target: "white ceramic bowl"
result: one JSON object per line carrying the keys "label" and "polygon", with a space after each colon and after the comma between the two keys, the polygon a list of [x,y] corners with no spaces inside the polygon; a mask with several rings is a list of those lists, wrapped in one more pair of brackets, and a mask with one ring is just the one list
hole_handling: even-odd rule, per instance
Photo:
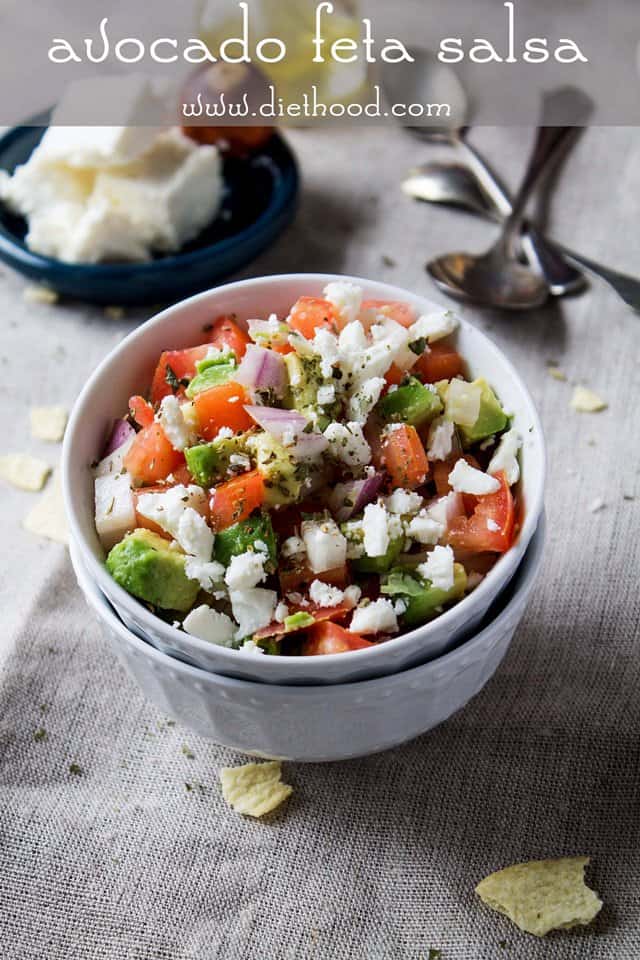
{"label": "white ceramic bowl", "polygon": [[240,322],[273,312],[283,316],[300,295],[319,295],[328,282],[345,278],[363,287],[366,298],[407,301],[423,313],[442,307],[398,287],[357,278],[300,274],[247,280],[211,290],[161,312],[122,341],[91,376],[74,407],[66,433],[62,469],[64,493],[71,532],[89,572],[131,630],[155,645],[159,649],[215,673],[270,683],[343,683],[399,671],[439,655],[476,629],[492,603],[517,570],[538,523],[544,503],[545,455],[542,429],[531,397],[508,359],[482,332],[463,319],[457,335],[458,345],[473,375],[484,375],[494,387],[524,439],[520,498],[524,506],[524,517],[518,539],[509,552],[500,558],[478,588],[470,595],[430,623],[373,648],[322,657],[261,657],[200,641],[162,621],[115,583],[104,566],[104,553],[94,529],[93,486],[89,465],[98,457],[111,422],[123,413],[132,394],[140,393],[150,381],[161,350],[195,345],[202,336],[202,327],[218,315],[234,313]]}
{"label": "white ceramic bowl", "polygon": [[248,754],[308,762],[341,760],[378,752],[406,742],[440,724],[464,706],[490,679],[506,652],[522,616],[540,570],[544,541],[544,525],[542,521],[521,565],[482,631],[457,649],[433,661],[390,676],[360,682],[322,686],[282,686],[234,679],[200,670],[165,655],[126,629],[83,565],[78,547],[72,543],[71,555],[79,585],[114,648],[147,697],[165,713],[212,741]]}

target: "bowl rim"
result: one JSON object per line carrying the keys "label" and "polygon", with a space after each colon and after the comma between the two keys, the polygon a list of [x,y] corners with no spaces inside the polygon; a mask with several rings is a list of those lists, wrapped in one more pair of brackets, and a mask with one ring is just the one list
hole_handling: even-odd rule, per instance
{"label": "bowl rim", "polygon": [[[272,201],[258,218],[238,232],[215,243],[200,247],[187,253],[180,252],[144,262],[133,262],[86,264],[73,264],[32,251],[0,222],[0,255],[11,261],[48,276],[55,272],[62,280],[81,276],[98,281],[117,280],[127,276],[133,270],[149,278],[168,269],[185,268],[215,256],[222,258],[239,247],[245,246],[248,239],[259,233],[266,226],[281,216],[296,200],[299,191],[300,177],[299,169],[295,154],[285,139],[276,131],[273,136],[286,158],[286,165],[277,167],[283,175],[280,188],[274,191]],[[5,149],[34,127],[48,126],[37,122],[44,115],[40,115],[28,123],[11,127],[0,134],[0,158]]]}
{"label": "bowl rim", "polygon": [[[103,563],[99,563],[85,539],[76,517],[70,479],[73,467],[71,459],[76,429],[81,421],[84,405],[94,386],[120,357],[145,338],[149,330],[166,322],[173,314],[188,310],[214,296],[227,296],[257,285],[264,286],[267,298],[269,287],[292,282],[317,286],[337,281],[350,282],[365,288],[373,286],[385,290],[385,297],[395,300],[424,301],[428,298],[391,284],[348,275],[309,273],[292,273],[250,278],[215,287],[185,299],[164,309],[136,328],[107,355],[89,377],[73,407],[65,435],[62,454],[62,480],[64,500],[72,537],[78,545],[92,575],[107,595],[111,594],[126,608],[132,606],[142,622],[148,621],[150,630],[159,630],[169,643],[183,645],[187,642],[196,651],[211,653],[211,644],[174,627],[152,613],[139,601],[128,593],[111,578]],[[497,593],[494,584],[506,584],[521,561],[536,528],[543,509],[546,473],[546,450],[541,422],[530,393],[509,359],[487,335],[463,316],[459,316],[461,325],[470,328],[501,360],[527,407],[527,414],[537,437],[540,457],[539,474],[540,480],[534,501],[527,504],[525,519],[516,542],[509,551],[501,556],[475,590],[435,619],[426,624],[392,638],[374,647],[314,658],[325,665],[325,669],[342,665],[346,670],[369,662],[374,670],[374,663],[385,656],[384,650],[392,644],[395,651],[416,642],[417,635],[424,634],[436,623],[441,628],[459,618],[462,607],[468,614],[467,620],[472,618],[474,609],[490,591]],[[230,670],[237,669],[240,657],[245,666],[258,667],[258,673],[276,671],[278,664],[294,670],[309,670],[309,659],[292,656],[265,657],[256,662],[256,655],[246,651],[219,646],[215,653]],[[270,658],[278,662],[272,667],[268,666]]]}
{"label": "bowl rim", "polygon": [[285,692],[287,697],[304,698],[315,692],[325,695],[333,688],[347,688],[350,692],[369,691],[393,681],[438,669],[460,661],[462,665],[471,652],[482,644],[510,614],[514,600],[524,590],[530,593],[539,575],[545,550],[547,523],[543,512],[525,555],[513,579],[506,588],[510,594],[495,616],[488,615],[479,631],[452,650],[436,658],[393,673],[364,679],[328,684],[277,684],[239,678],[211,672],[173,657],[157,648],[128,629],[118,616],[111,603],[89,574],[77,543],[72,539],[69,546],[72,565],[80,589],[94,613],[120,635],[124,641],[143,656],[150,658],[161,666],[168,666],[201,682],[226,686],[238,690],[247,689],[255,693],[258,687],[268,698]]}

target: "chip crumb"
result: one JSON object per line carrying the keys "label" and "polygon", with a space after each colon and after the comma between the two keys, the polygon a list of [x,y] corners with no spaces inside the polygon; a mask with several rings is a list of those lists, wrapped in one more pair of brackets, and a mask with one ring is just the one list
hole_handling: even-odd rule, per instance
{"label": "chip crumb", "polygon": [[604,905],[595,892],[585,885],[584,870],[591,860],[586,855],[514,864],[488,876],[478,884],[475,891],[486,905],[510,918],[521,930],[540,937],[555,929],[565,929],[590,923]]}
{"label": "chip crumb", "polygon": [[291,795],[293,788],[281,782],[281,764],[278,760],[258,764],[251,763],[236,767],[220,769],[220,777],[224,799],[236,812],[258,818],[272,812]]}
{"label": "chip crumb", "polygon": [[59,299],[59,295],[54,289],[39,285],[27,285],[23,291],[23,298],[26,302],[30,303],[47,304],[51,305],[57,303]]}
{"label": "chip crumb", "polygon": [[38,536],[66,545],[69,541],[69,535],[60,481],[57,476],[51,487],[32,509],[25,519],[23,525],[26,530]]}
{"label": "chip crumb", "polygon": [[125,314],[124,308],[120,306],[108,306],[104,308],[104,315],[108,318],[114,320],[119,320],[123,318]]}
{"label": "chip crumb", "polygon": [[571,406],[575,411],[584,413],[599,412],[607,408],[607,403],[595,392],[583,386],[577,386],[574,390],[571,401]]}
{"label": "chip crumb", "polygon": [[26,454],[9,454],[0,457],[0,478],[17,488],[31,492],[39,492],[44,486],[52,468],[44,461]]}
{"label": "chip crumb", "polygon": [[63,438],[66,427],[68,416],[66,409],[59,405],[32,407],[30,411],[31,434],[34,438],[49,442],[60,442]]}
{"label": "chip crumb", "polygon": [[591,502],[588,507],[588,512],[594,514],[602,510],[607,505],[602,497],[598,497]]}
{"label": "chip crumb", "polygon": [[555,366],[550,365],[548,368],[549,375],[556,380],[563,382],[566,382],[567,378],[566,374],[562,370]]}

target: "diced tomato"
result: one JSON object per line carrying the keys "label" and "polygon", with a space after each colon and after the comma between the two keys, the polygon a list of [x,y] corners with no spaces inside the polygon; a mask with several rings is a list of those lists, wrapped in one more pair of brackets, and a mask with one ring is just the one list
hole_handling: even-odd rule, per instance
{"label": "diced tomato", "polygon": [[405,489],[416,489],[424,483],[429,473],[429,465],[424,447],[415,428],[411,425],[403,424],[394,429],[390,430],[383,441],[382,450],[382,459],[384,466],[391,478],[393,487],[401,487]]}
{"label": "diced tomato", "polygon": [[184,455],[179,451],[175,450],[169,441],[160,424],[154,422],[139,432],[134,439],[132,444],[124,459],[125,470],[129,472],[135,481],[140,484],[154,483],[164,479],[184,462]]}
{"label": "diced tomato", "polygon": [[151,400],[153,404],[157,404],[166,396],[173,394],[180,396],[184,394],[184,387],[172,385],[167,381],[168,367],[174,375],[178,382],[184,379],[191,380],[196,374],[196,364],[205,358],[210,345],[206,344],[191,348],[174,351],[166,351],[162,353],[154,375],[151,390]]}
{"label": "diced tomato", "polygon": [[[500,489],[495,493],[478,497],[474,513],[469,517],[461,518],[452,524],[448,533],[448,541],[454,549],[478,553],[487,552],[504,553],[511,547],[514,538],[515,520],[515,510],[514,501],[504,471],[495,476],[501,483]],[[489,528],[496,525],[495,530]]]}
{"label": "diced tomato", "polygon": [[154,420],[154,413],[153,408],[142,396],[132,396],[129,401],[129,407],[130,415],[140,427],[145,427],[150,425]]}
{"label": "diced tomato", "polygon": [[263,479],[259,471],[253,470],[213,488],[210,503],[211,524],[215,531],[221,531],[249,517],[253,511],[261,506],[264,501],[265,491]]}
{"label": "diced tomato", "polygon": [[384,314],[403,326],[408,328],[416,322],[417,317],[417,313],[415,309],[407,303],[395,301],[373,300],[367,300],[362,303],[362,310],[373,309]]}
{"label": "diced tomato", "polygon": [[250,338],[230,316],[221,316],[213,323],[210,333],[210,343],[220,349],[226,347],[233,351],[238,362],[243,358],[247,345],[251,342]]}
{"label": "diced tomato", "polygon": [[384,378],[388,389],[391,386],[400,384],[405,374],[406,373],[394,364],[392,364]]}
{"label": "diced tomato", "polygon": [[251,428],[255,423],[243,407],[248,401],[243,387],[238,383],[232,381],[211,388],[196,395],[194,402],[196,413],[200,426],[200,433],[206,440],[212,440],[222,427],[227,427],[236,432],[242,432]]}
{"label": "diced tomato", "polygon": [[[310,603],[307,607],[295,606],[289,606],[289,616],[299,612],[305,613],[313,617],[316,623],[341,620],[354,608],[349,604],[342,604],[337,606],[320,608]],[[281,637],[301,629],[294,627],[287,628],[284,623],[276,621],[254,634],[254,639],[259,640]]]}
{"label": "diced tomato", "polygon": [[451,347],[441,343],[434,343],[418,360],[413,369],[420,374],[426,383],[435,383],[441,380],[449,380],[463,373],[464,369],[464,362],[462,356]]}
{"label": "diced tomato", "polygon": [[279,568],[278,573],[282,594],[298,591],[301,586],[306,585],[317,579],[325,583],[342,588],[348,584],[348,572],[346,564],[320,573],[314,573],[305,562],[288,568]]}
{"label": "diced tomato", "polygon": [[292,345],[288,343],[274,343],[270,347],[274,352],[285,355],[295,351]]}
{"label": "diced tomato", "polygon": [[316,624],[307,630],[307,639],[303,644],[301,652],[303,656],[326,655],[367,648],[376,645],[356,634],[352,633],[335,623],[327,621]]}
{"label": "diced tomato", "polygon": [[306,339],[312,339],[317,328],[322,327],[335,328],[339,326],[338,319],[335,309],[329,301],[312,297],[301,297],[293,307],[289,316],[289,326],[303,335]]}

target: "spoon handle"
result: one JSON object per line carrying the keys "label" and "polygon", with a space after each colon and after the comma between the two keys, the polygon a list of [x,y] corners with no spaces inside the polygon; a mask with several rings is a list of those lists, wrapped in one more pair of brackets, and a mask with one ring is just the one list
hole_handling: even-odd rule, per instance
{"label": "spoon handle", "polygon": [[502,241],[509,253],[515,255],[528,202],[544,176],[551,168],[568,141],[575,133],[575,127],[556,127],[542,126],[537,129],[534,145],[522,183],[513,201],[511,214],[507,218],[503,226]]}
{"label": "spoon handle", "polygon": [[576,253],[560,244],[555,242],[551,245],[566,259],[575,263],[590,273],[607,282],[623,301],[635,311],[640,313],[640,280],[613,270],[588,258]]}
{"label": "spoon handle", "polygon": [[509,195],[497,176],[484,159],[462,134],[456,138],[456,144],[464,153],[468,165],[475,175],[480,185],[502,218],[508,218],[512,211],[512,205]]}

